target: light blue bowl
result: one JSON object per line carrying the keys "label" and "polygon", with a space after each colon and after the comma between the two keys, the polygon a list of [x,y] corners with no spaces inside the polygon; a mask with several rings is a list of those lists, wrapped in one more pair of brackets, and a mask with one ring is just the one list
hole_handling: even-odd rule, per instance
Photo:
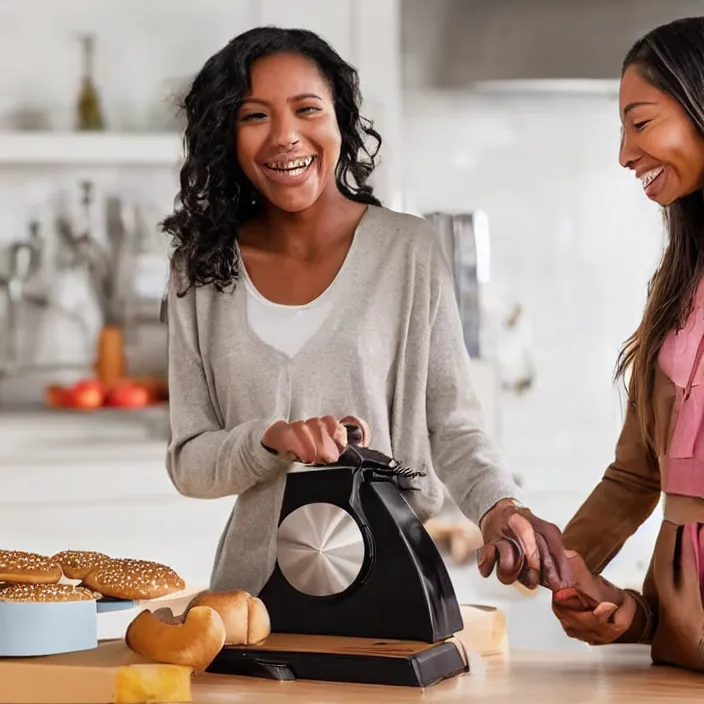
{"label": "light blue bowl", "polygon": [[0,602],[0,657],[31,657],[93,649],[98,646],[97,631],[97,615],[96,602],[92,600],[82,601],[39,603],[9,602]]}
{"label": "light blue bowl", "polygon": [[131,600],[119,600],[101,599],[96,602],[97,613],[106,613],[128,610],[135,607],[135,602]]}

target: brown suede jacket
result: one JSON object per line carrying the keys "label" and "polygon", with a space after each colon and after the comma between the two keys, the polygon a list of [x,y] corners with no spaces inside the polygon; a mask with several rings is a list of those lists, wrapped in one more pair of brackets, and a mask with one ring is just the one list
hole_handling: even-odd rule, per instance
{"label": "brown suede jacket", "polygon": [[[654,396],[655,412],[654,449],[645,442],[633,409],[629,403],[623,428],[616,447],[615,458],[596,487],[566,527],[563,536],[565,547],[580,553],[593,573],[599,574],[618,553],[626,541],[650,516],[661,500],[662,475],[673,429],[677,420],[676,387],[658,366],[656,374]],[[633,593],[640,607],[632,626],[617,642],[649,643],[654,661],[704,671],[704,616],[699,575],[695,573],[694,556],[688,561],[682,558],[682,531],[688,527],[700,530],[704,521],[704,498],[664,495],[664,518],[641,594]]]}

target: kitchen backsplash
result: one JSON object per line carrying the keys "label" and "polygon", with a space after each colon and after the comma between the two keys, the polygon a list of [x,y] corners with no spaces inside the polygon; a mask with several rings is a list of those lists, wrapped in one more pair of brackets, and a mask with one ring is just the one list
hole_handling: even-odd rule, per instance
{"label": "kitchen backsplash", "polygon": [[[623,416],[624,396],[611,381],[621,342],[634,330],[642,312],[647,282],[657,263],[663,242],[662,220],[657,207],[646,199],[637,180],[617,164],[620,129],[616,96],[611,92],[568,92],[576,86],[565,83],[563,92],[487,94],[409,93],[404,102],[405,193],[407,207],[418,212],[480,208],[487,213],[491,245],[492,292],[498,301],[519,303],[529,324],[535,380],[526,394],[504,394],[500,402],[500,435],[513,472],[526,477],[526,488],[536,502],[552,494],[558,498],[548,510],[554,520],[567,520],[610,463]],[[643,541],[652,540],[652,529],[631,540],[628,549],[637,554]]]}

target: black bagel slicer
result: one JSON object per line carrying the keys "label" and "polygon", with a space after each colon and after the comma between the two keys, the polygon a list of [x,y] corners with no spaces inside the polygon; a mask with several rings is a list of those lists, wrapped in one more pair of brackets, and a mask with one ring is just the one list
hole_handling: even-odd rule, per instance
{"label": "black bagel slicer", "polygon": [[288,474],[279,518],[274,570],[259,595],[269,611],[273,633],[264,643],[254,646],[226,646],[209,669],[213,672],[256,675],[281,679],[313,679],[424,686],[469,670],[466,658],[453,636],[464,628],[461,613],[446,567],[434,543],[403,495],[412,489],[402,488],[423,474],[382,453],[362,446],[360,428],[349,426],[350,445],[334,464],[313,466]]}

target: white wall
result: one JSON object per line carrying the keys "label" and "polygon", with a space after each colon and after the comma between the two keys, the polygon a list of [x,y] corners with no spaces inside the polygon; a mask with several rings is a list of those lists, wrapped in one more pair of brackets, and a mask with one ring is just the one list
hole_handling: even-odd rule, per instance
{"label": "white wall", "polygon": [[[618,166],[619,123],[615,96],[598,95],[479,95],[424,92],[406,95],[404,105],[405,181],[406,206],[420,212],[480,208],[487,212],[491,234],[493,293],[506,302],[519,301],[529,317],[537,375],[535,387],[523,397],[506,394],[501,398],[501,439],[513,470],[523,476],[531,505],[563,525],[610,463],[622,416],[622,399],[611,380],[620,343],[632,332],[641,314],[646,284],[662,249],[661,219],[657,209],[647,201],[634,177]],[[652,531],[645,530],[623,557],[632,566],[639,560],[647,560]]]}

